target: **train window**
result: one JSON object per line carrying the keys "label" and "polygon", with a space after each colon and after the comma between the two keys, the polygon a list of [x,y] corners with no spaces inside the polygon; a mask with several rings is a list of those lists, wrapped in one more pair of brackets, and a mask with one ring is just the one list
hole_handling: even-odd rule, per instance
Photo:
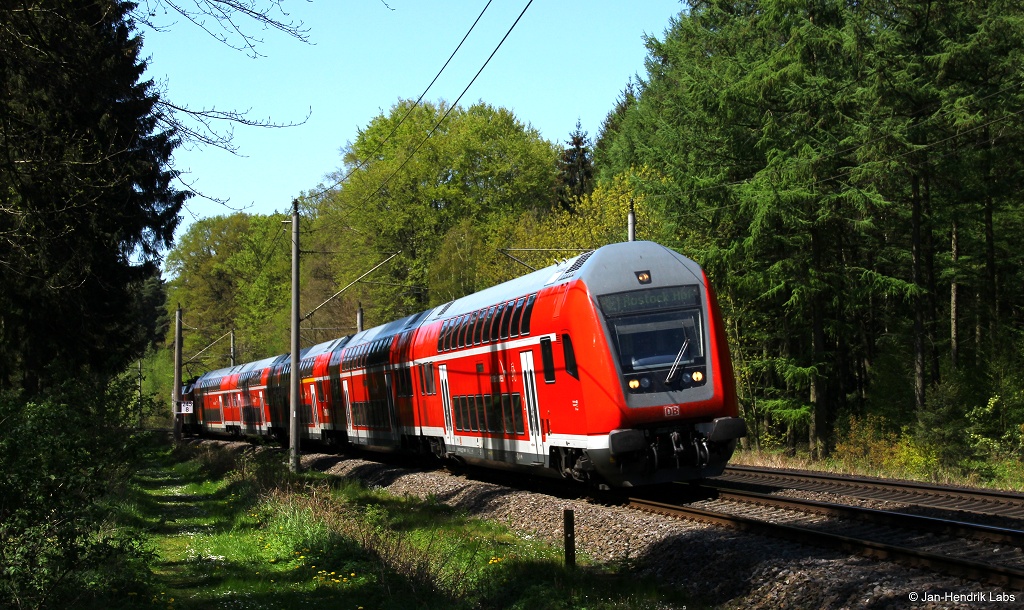
{"label": "train window", "polygon": [[460,318],[458,317],[450,319],[444,345],[446,352],[456,348],[456,344],[455,341],[457,338],[458,323]]}
{"label": "train window", "polygon": [[461,339],[464,326],[465,316],[458,316],[453,326],[452,335],[450,342],[451,349],[457,349],[462,346],[461,343]]}
{"label": "train window", "polygon": [[487,311],[486,308],[475,312],[475,317],[472,332],[473,345],[479,345],[482,340],[482,331],[484,319]]}
{"label": "train window", "polygon": [[506,305],[502,303],[497,306],[494,316],[494,321],[490,329],[490,337],[491,341],[495,341],[499,340],[500,332],[500,321]]}
{"label": "train window", "polygon": [[480,311],[476,311],[472,314],[469,326],[467,330],[466,341],[467,347],[473,346],[476,342],[477,332],[482,314]]}
{"label": "train window", "polygon": [[555,383],[555,371],[553,357],[552,342],[550,338],[544,336],[540,341],[542,360],[542,364],[544,371],[544,378],[546,383]]}
{"label": "train window", "polygon": [[514,305],[514,301],[512,302],[506,303],[504,313],[501,319],[500,326],[500,339],[504,340],[509,338],[509,328],[512,316]]}
{"label": "train window", "polygon": [[482,333],[482,342],[486,343],[486,342],[490,341],[490,331],[489,331],[495,312],[496,306],[491,306],[488,310],[486,316],[483,326]]}
{"label": "train window", "polygon": [[459,340],[458,342],[460,347],[466,347],[472,345],[472,329],[473,313],[464,316],[459,333]]}
{"label": "train window", "polygon": [[462,346],[461,340],[465,316],[458,316],[453,325],[452,334],[450,344],[451,349],[457,349]]}
{"label": "train window", "polygon": [[422,377],[423,393],[426,395],[432,395],[436,394],[436,386],[434,376],[434,367],[433,363],[427,363],[422,365]]}
{"label": "train window", "polygon": [[450,351],[450,340],[451,332],[454,321],[453,319],[449,319],[443,324],[441,339],[442,343],[442,347],[441,351]]}
{"label": "train window", "polygon": [[703,363],[705,358],[701,314],[700,309],[642,312],[608,318],[622,372],[628,374],[645,370],[662,369],[668,370],[674,366]]}
{"label": "train window", "polygon": [[525,433],[522,403],[522,398],[520,394],[516,393],[511,395],[513,421],[515,433],[522,436]]}
{"label": "train window", "polygon": [[445,340],[445,351],[449,351],[455,348],[455,340],[457,337],[458,322],[460,318],[453,318],[449,323],[448,329]]}
{"label": "train window", "polygon": [[413,393],[413,388],[411,376],[411,370],[408,365],[404,365],[398,370],[396,376],[397,384],[397,395],[401,397],[410,397]]}
{"label": "train window", "polygon": [[502,411],[504,416],[503,423],[503,431],[508,434],[513,434],[515,429],[514,420],[514,414],[512,409],[511,398],[511,394],[501,394],[501,401]]}
{"label": "train window", "polygon": [[520,335],[529,335],[531,326],[531,318],[534,304],[537,294],[531,294],[527,299],[525,303],[522,317]]}
{"label": "train window", "polygon": [[473,431],[477,429],[475,422],[474,403],[475,401],[472,395],[461,396],[459,408],[459,414],[463,421],[463,431]]}
{"label": "train window", "polygon": [[484,395],[486,416],[487,422],[487,430],[490,432],[500,432],[502,424],[502,415],[501,410],[500,395]]}
{"label": "train window", "polygon": [[472,431],[476,432],[480,431],[481,428],[479,424],[480,420],[480,415],[479,411],[482,403],[482,395],[468,396],[468,411],[469,419]]}
{"label": "train window", "polygon": [[519,335],[523,306],[526,298],[520,297],[516,302],[510,320],[510,337],[514,338]]}
{"label": "train window", "polygon": [[577,379],[579,379],[578,367],[571,338],[568,334],[562,334],[563,352],[565,363],[565,369],[568,374]]}
{"label": "train window", "polygon": [[463,397],[457,396],[452,398],[454,426],[456,431],[463,431],[464,421],[465,421]]}
{"label": "train window", "polygon": [[450,335],[450,331],[452,320],[446,320],[443,324],[440,334],[439,343],[440,343],[439,352],[448,351],[449,347],[448,343],[448,339]]}

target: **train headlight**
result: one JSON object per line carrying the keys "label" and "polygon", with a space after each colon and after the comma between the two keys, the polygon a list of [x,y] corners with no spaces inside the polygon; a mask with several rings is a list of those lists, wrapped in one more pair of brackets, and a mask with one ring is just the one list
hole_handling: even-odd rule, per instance
{"label": "train headlight", "polygon": [[640,381],[637,379],[630,379],[628,383],[629,388],[633,390],[634,390],[638,389],[640,385]]}
{"label": "train headlight", "polygon": [[649,389],[651,386],[651,381],[649,377],[645,376],[640,378],[640,385],[642,389]]}
{"label": "train headlight", "polygon": [[702,381],[704,376],[702,372],[700,371],[694,371],[692,374],[692,378],[693,382],[698,383]]}

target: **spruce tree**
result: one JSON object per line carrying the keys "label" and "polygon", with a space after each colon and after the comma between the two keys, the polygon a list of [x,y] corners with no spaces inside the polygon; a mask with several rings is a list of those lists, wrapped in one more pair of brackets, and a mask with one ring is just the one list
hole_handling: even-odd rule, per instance
{"label": "spruce tree", "polygon": [[142,42],[129,15],[135,5],[118,0],[26,0],[0,8],[0,279],[0,386],[21,387],[34,393],[68,370],[90,373],[99,379],[118,371],[145,346],[130,315],[132,291],[150,277],[162,249],[170,245],[180,209],[188,195],[172,186],[176,173],[169,168],[170,155],[178,143],[172,132],[158,130],[157,94],[152,82],[143,80]]}
{"label": "spruce tree", "polygon": [[575,130],[570,134],[570,138],[562,152],[558,162],[559,170],[557,196],[560,205],[566,210],[572,210],[577,202],[593,191],[594,183],[594,175],[591,146],[586,132],[582,131],[581,125],[578,120]]}

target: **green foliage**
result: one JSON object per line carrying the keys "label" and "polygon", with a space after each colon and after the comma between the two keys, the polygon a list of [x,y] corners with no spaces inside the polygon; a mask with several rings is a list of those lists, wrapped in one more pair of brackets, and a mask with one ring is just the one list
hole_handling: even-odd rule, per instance
{"label": "green foliage", "polygon": [[89,384],[80,382],[59,394],[29,402],[7,393],[0,397],[0,420],[6,432],[0,437],[0,462],[5,466],[0,474],[0,605],[18,608],[59,607],[70,602],[84,601],[145,581],[151,554],[136,533],[111,526],[106,501],[125,488],[141,438],[133,437],[122,425],[135,408],[131,387],[117,382],[104,391],[88,391]]}
{"label": "green foliage", "polygon": [[592,148],[591,143],[586,133],[582,131],[579,119],[575,129],[570,135],[570,139],[566,144],[558,161],[559,174],[558,179],[557,193],[559,204],[566,210],[572,210],[576,201],[591,193],[594,187],[594,173],[592,159]]}
{"label": "green foliage", "polygon": [[[166,310],[172,319],[177,306],[182,305],[189,329],[183,341],[186,359],[221,338],[220,344],[203,354],[202,369],[215,369],[230,364],[229,342],[223,336],[231,330],[236,330],[236,362],[246,362],[286,351],[290,292],[290,240],[281,215],[262,216],[237,213],[232,215],[202,219],[192,224],[167,257],[167,271],[172,277],[169,283]],[[166,343],[173,346],[173,335]]]}
{"label": "green foliage", "polygon": [[[208,443],[175,451],[174,460],[190,460],[147,469],[139,480],[152,499],[147,517],[154,525],[154,542],[163,560],[153,585],[139,602],[166,605],[181,609],[261,603],[282,609],[315,606],[380,608],[433,607],[456,608],[656,608],[677,601],[648,579],[634,578],[579,557],[583,565],[576,571],[561,566],[561,550],[521,538],[498,524],[479,521],[434,500],[393,496],[380,489],[368,489],[354,479],[341,480],[312,473],[289,479],[279,452],[266,449],[240,451],[215,448]],[[256,484],[258,478],[270,482],[276,475],[280,484]]]}
{"label": "green foliage", "polygon": [[376,323],[391,320],[493,284],[498,248],[508,246],[511,222],[522,216],[551,209],[556,181],[556,148],[506,110],[480,103],[466,108],[427,103],[413,108],[410,101],[401,101],[388,114],[375,117],[346,151],[344,171],[347,177],[340,187],[317,203],[316,237],[328,240],[322,250],[334,250],[338,233],[346,235],[345,246],[334,258],[333,267],[336,278],[353,278],[399,250],[401,255],[375,274],[373,289],[351,295],[369,301],[369,319]]}
{"label": "green foliage", "polygon": [[[647,77],[627,89],[597,141],[597,173],[604,179],[642,167],[651,178],[633,183],[657,208],[658,219],[669,235],[668,243],[702,263],[717,289],[727,318],[743,404],[749,407],[784,405],[764,420],[777,438],[795,422],[793,405],[810,405],[808,428],[813,451],[821,455],[831,427],[846,414],[880,408],[909,423],[941,413],[963,423],[964,413],[943,406],[941,349],[949,347],[953,369],[962,369],[968,355],[980,361],[1003,352],[1019,327],[1020,269],[1020,148],[1024,140],[1024,120],[1019,114],[1024,8],[1011,2],[867,2],[766,0],[761,2],[694,2],[672,22],[663,39],[648,39]],[[928,445],[934,427],[933,420],[917,436]],[[948,294],[955,283],[961,296],[953,308]],[[968,323],[976,324],[971,342],[962,339]],[[762,409],[746,413],[753,420],[767,414]],[[963,328],[956,342],[949,328]]]}
{"label": "green foliage", "polygon": [[870,415],[864,418],[850,417],[846,427],[837,436],[835,450],[832,457],[850,471],[878,474],[891,477],[913,479],[932,478],[937,471],[939,457],[931,446],[921,446],[907,429],[893,430],[887,420],[881,417]]}
{"label": "green foliage", "polygon": [[104,376],[115,374],[147,346],[154,328],[132,315],[133,297],[153,275],[162,248],[170,244],[186,194],[170,186],[177,173],[170,168],[170,156],[177,144],[174,134],[158,128],[158,93],[152,82],[141,80],[145,69],[140,40],[128,15],[133,5],[119,0],[32,0],[0,7],[0,211],[0,386],[38,392],[65,371],[51,368],[53,362],[74,362],[84,371]]}

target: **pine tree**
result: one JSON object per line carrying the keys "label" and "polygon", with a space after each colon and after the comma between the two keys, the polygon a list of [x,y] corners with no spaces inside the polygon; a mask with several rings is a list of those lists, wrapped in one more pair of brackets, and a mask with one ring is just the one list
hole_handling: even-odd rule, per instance
{"label": "pine tree", "polygon": [[571,211],[577,202],[594,190],[594,175],[591,146],[586,132],[582,131],[581,124],[578,120],[574,131],[570,134],[570,138],[562,152],[558,162],[559,170],[557,193],[559,203],[563,209]]}
{"label": "pine tree", "polygon": [[132,290],[150,277],[161,250],[170,244],[186,194],[171,186],[176,174],[167,165],[177,143],[173,133],[157,130],[156,95],[152,82],[141,80],[145,68],[140,39],[129,16],[133,4],[118,0],[27,0],[16,4],[6,3],[0,11],[0,206],[0,317],[0,386],[20,386],[33,393],[65,370],[81,370],[102,377],[118,371],[144,347],[128,338],[140,336],[128,315]]}

